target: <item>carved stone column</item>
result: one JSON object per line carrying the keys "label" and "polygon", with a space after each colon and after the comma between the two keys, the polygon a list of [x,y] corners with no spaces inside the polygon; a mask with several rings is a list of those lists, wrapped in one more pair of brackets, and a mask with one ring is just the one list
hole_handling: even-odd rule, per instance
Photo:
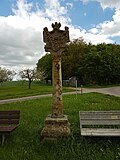
{"label": "carved stone column", "polygon": [[52,117],[63,117],[62,104],[63,106],[62,101],[62,81],[61,66],[61,55],[57,56],[54,53],[52,56],[52,73],[53,87],[52,108]]}
{"label": "carved stone column", "polygon": [[62,92],[62,82],[61,63],[61,55],[63,51],[64,51],[66,47],[66,43],[69,42],[69,34],[68,27],[65,27],[65,30],[60,30],[61,24],[56,22],[54,23],[56,24],[52,24],[53,29],[54,30],[49,32],[46,26],[44,29],[43,34],[44,41],[46,44],[45,49],[47,52],[51,52],[52,56],[52,77],[53,87],[52,106],[52,114],[47,117],[45,121],[45,126],[42,131],[41,134],[44,138],[55,138],[64,136],[68,136],[70,133],[70,125],[68,121],[67,115],[64,115],[63,113]]}

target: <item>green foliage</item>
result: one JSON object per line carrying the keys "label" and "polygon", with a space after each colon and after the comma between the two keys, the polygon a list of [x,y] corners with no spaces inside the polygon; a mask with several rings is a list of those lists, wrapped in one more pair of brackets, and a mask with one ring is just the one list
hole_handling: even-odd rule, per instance
{"label": "green foliage", "polygon": [[35,80],[36,74],[36,70],[34,69],[23,69],[25,70],[21,70],[19,73],[19,74],[22,79],[22,80],[26,80],[26,78],[29,82],[29,86],[28,84],[29,87],[27,88],[31,89],[31,84],[33,80],[34,78]]}
{"label": "green foliage", "polygon": [[[91,84],[96,85],[94,84],[101,85],[120,84],[120,45],[113,44],[109,44],[101,43],[103,44],[94,45],[90,43],[86,44],[83,39],[77,39],[71,42],[70,42],[68,46],[66,51],[62,54],[62,74],[63,79],[68,79],[73,76],[77,76],[80,82],[80,84]],[[47,79],[51,79],[51,68],[52,70],[51,61],[51,54],[47,54],[39,60],[38,67],[45,71],[49,78]]]}
{"label": "green foliage", "polygon": [[13,78],[15,74],[15,72],[5,68],[1,68],[0,66],[0,82],[1,84],[6,81],[11,81]]}
{"label": "green foliage", "polygon": [[0,160],[59,160],[102,160],[100,159],[107,160],[120,160],[120,140],[118,137],[110,138],[101,137],[97,138],[93,137],[89,137],[85,138],[80,136],[79,117],[78,111],[83,110],[120,110],[119,103],[120,105],[120,98],[115,97],[101,94],[89,93],[91,94],[85,94],[76,96],[76,95],[63,96],[64,113],[67,114],[71,125],[71,135],[67,138],[63,138],[53,142],[43,142],[40,136],[40,134],[44,126],[44,121],[46,117],[51,111],[51,98],[46,98],[35,100],[29,100],[29,101],[0,105],[1,110],[14,110],[12,109],[20,110],[21,114],[20,119],[20,126],[12,133],[8,136],[4,144],[5,145],[0,145]]}
{"label": "green foliage", "polygon": [[40,81],[45,79],[44,73],[42,71],[38,70],[35,68],[33,69],[25,69],[20,71],[19,74],[22,80],[28,80],[29,81],[28,86],[29,89],[31,89],[31,84],[33,81],[34,80]]}
{"label": "green foliage", "polygon": [[48,53],[40,59],[39,60],[37,64],[37,70],[43,73],[44,73],[44,74],[46,78],[46,80],[51,80],[52,74],[52,59],[51,54]]}
{"label": "green foliage", "polygon": [[68,45],[67,51],[62,54],[62,69],[63,79],[68,79],[73,76],[77,76],[77,71],[84,56],[85,51],[87,47],[87,44],[82,40],[84,39],[78,39],[76,40],[75,40]]}
{"label": "green foliage", "polygon": [[114,84],[120,83],[120,46],[117,46],[113,44],[100,44],[96,46],[93,46],[95,45],[89,46],[89,52],[86,53],[85,57],[81,63],[81,65],[78,70],[78,74],[82,74],[82,76],[84,83],[90,84],[91,83],[100,85],[107,84],[105,85]]}

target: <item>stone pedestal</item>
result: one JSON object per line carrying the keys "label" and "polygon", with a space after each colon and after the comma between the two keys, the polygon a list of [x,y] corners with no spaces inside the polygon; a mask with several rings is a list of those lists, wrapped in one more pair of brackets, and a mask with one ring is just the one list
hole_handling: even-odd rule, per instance
{"label": "stone pedestal", "polygon": [[48,116],[45,121],[45,126],[42,131],[41,134],[41,136],[45,139],[54,139],[62,137],[66,137],[69,136],[70,132],[70,123],[68,121],[67,115],[63,115],[63,117],[59,118],[52,118],[51,115],[48,115]]}

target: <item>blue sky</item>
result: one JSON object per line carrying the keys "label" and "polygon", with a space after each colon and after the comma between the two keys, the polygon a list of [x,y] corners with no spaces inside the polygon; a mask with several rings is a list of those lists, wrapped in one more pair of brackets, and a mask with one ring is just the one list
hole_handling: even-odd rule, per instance
{"label": "blue sky", "polygon": [[0,62],[1,66],[14,67],[18,68],[18,67],[33,67],[37,62],[39,58],[45,54],[44,47],[43,39],[42,35],[44,27],[48,27],[49,30],[51,30],[51,24],[55,22],[61,22],[62,26],[61,29],[68,25],[71,40],[77,38],[81,37],[87,42],[92,42],[93,44],[104,43],[115,43],[120,44],[120,0],[108,0],[110,1],[104,0],[0,0]]}
{"label": "blue sky", "polygon": [[81,26],[82,28],[89,29],[98,24],[104,21],[108,20],[112,20],[112,16],[114,12],[113,9],[108,8],[104,10],[102,8],[98,2],[92,2],[85,5],[83,5],[83,3],[79,1],[76,1],[74,4],[74,5],[70,12],[70,16],[72,20],[72,24],[75,25]]}
{"label": "blue sky", "polygon": [[[99,2],[95,1],[92,1],[85,4],[83,4],[83,2],[79,0],[75,0],[75,1],[71,3],[71,0],[62,0],[60,1],[61,5],[66,6],[67,2],[68,4],[68,6],[73,5],[72,7],[69,7],[69,11],[68,12],[69,16],[71,19],[72,24],[76,26],[79,26],[83,28],[88,29],[92,28],[93,26],[103,22],[104,21],[108,21],[112,20],[112,17],[115,11],[115,9],[107,8],[103,10],[103,9]],[[1,0],[0,3],[0,15],[2,16],[6,16],[13,15],[12,9],[12,6],[16,4],[16,0]],[[37,2],[39,4],[41,8],[44,7],[44,0],[27,0],[28,3],[33,3],[34,6]],[[34,10],[34,7],[33,8]]]}

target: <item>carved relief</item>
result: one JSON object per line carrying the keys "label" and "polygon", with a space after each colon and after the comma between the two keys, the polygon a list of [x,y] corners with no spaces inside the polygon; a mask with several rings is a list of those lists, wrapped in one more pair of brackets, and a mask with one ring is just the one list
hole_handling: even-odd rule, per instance
{"label": "carved relief", "polygon": [[69,39],[69,28],[67,27],[65,27],[65,30],[60,30],[61,24],[56,22],[54,23],[56,24],[52,24],[53,31],[51,31],[49,32],[47,27],[44,28],[43,35],[44,38],[43,39],[46,44],[45,49],[47,52],[53,52],[51,51],[57,52],[62,49],[65,49],[66,45],[66,42],[67,44],[70,40]]}
{"label": "carved relief", "polygon": [[65,30],[60,30],[61,24],[56,22],[54,23],[56,24],[52,24],[52,26],[53,30],[49,32],[47,27],[44,28],[43,34],[44,42],[46,43],[45,50],[52,53],[52,61],[53,65],[52,69],[53,79],[53,94],[52,111],[52,117],[61,117],[63,113],[62,112],[62,87],[61,64],[61,53],[65,50],[66,46],[66,42],[67,44],[70,40],[69,39],[69,28],[67,27],[65,27]]}
{"label": "carved relief", "polygon": [[59,73],[60,66],[58,62],[54,64],[56,65],[55,66]]}

